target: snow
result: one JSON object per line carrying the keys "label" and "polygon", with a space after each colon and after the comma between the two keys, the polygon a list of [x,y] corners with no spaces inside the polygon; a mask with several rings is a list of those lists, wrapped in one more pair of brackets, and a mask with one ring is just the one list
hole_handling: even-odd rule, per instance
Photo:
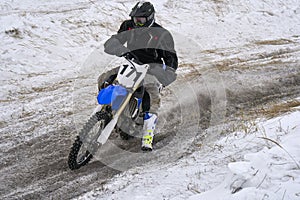
{"label": "snow", "polygon": [[[258,199],[300,199],[300,148],[299,144],[300,138],[300,109],[295,111],[269,120],[263,119],[259,119],[256,123],[257,130],[250,133],[246,133],[241,131],[232,133],[192,154],[176,162],[161,166],[159,164],[150,166],[137,167],[116,176],[111,180],[100,188],[90,192],[76,199],[187,199],[192,200],[223,199],[247,199],[251,200]],[[272,142],[262,138],[267,138],[276,142]]]}
{"label": "snow", "polygon": [[[76,199],[241,199],[300,199],[300,144],[300,107],[296,107],[293,111],[272,119],[258,118],[252,121],[245,120],[243,128],[227,133],[220,137],[211,133],[237,129],[231,124],[218,124],[225,118],[226,106],[226,90],[246,89],[250,83],[260,88],[261,84],[280,79],[281,75],[273,72],[278,69],[272,65],[262,75],[260,67],[267,63],[291,63],[282,67],[290,68],[289,73],[299,75],[295,69],[299,68],[299,54],[293,52],[299,51],[300,25],[300,6],[298,0],[247,0],[188,0],[152,0],[156,9],[157,21],[173,33],[181,67],[177,70],[180,76],[200,74],[206,83],[215,82],[209,85],[197,85],[186,93],[191,93],[207,87],[212,96],[216,96],[222,108],[216,107],[216,121],[203,134],[208,136],[204,143],[195,144],[193,153],[182,152],[185,156],[175,161],[164,156],[155,162],[132,168],[116,176]],[[62,145],[60,151],[52,157],[46,148],[41,150],[39,146],[58,146],[59,142],[73,137],[75,133],[62,133],[58,131],[74,129],[73,124],[79,130],[95,105],[97,89],[96,82],[97,76],[104,70],[107,63],[113,64],[115,60],[103,54],[103,42],[117,31],[121,22],[128,17],[128,13],[135,2],[128,0],[101,1],[81,0],[43,0],[25,0],[21,1],[5,0],[0,2],[0,73],[0,129],[0,155],[4,161],[1,165],[1,189],[5,189],[7,197],[23,198],[17,194],[39,192],[46,196],[49,181],[52,186],[56,179],[50,176],[30,185],[24,184],[33,178],[27,174],[14,174],[18,179],[11,178],[11,172],[22,171],[23,164],[28,166],[43,177],[51,171],[64,186],[50,194],[71,190],[67,184],[77,184],[85,179],[96,180],[98,167],[94,167],[91,172],[73,179],[77,172],[71,174],[59,164],[55,170],[37,164],[44,164],[42,160],[56,160],[62,151],[68,151],[69,147]],[[34,139],[38,139],[37,150],[25,143],[24,153],[34,157],[28,160],[14,151],[19,151],[18,146]],[[240,69],[230,69],[244,62],[253,70],[251,79]],[[222,70],[231,72],[226,75],[227,80],[223,80],[224,74],[219,75]],[[18,189],[14,190],[15,186],[6,187],[6,183],[14,183]],[[185,80],[182,84],[194,86],[192,82]],[[215,64],[221,64],[224,69],[216,69]],[[186,99],[197,99],[184,94]],[[185,130],[190,130],[194,127],[181,127]],[[198,129],[190,135],[197,135]],[[82,190],[88,190],[83,183]],[[167,151],[165,155],[174,155]],[[13,162],[13,168],[8,164]]]}

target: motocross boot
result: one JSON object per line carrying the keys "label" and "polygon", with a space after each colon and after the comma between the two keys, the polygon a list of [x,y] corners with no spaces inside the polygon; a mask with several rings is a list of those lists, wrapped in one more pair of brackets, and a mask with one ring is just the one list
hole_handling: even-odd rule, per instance
{"label": "motocross boot", "polygon": [[152,145],[154,134],[155,127],[157,122],[157,116],[158,115],[147,112],[146,112],[144,116],[143,134],[142,141],[142,145],[141,149],[144,151],[152,151]]}

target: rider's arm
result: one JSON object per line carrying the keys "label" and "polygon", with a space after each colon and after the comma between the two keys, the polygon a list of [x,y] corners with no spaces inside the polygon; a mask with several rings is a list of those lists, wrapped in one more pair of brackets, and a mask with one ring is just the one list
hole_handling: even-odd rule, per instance
{"label": "rider's arm", "polygon": [[124,46],[124,44],[128,41],[129,35],[129,33],[131,22],[132,21],[129,20],[125,21],[121,24],[120,29],[119,29],[117,34],[113,35],[105,42],[104,47],[105,47],[104,51],[109,54],[119,56],[121,56],[125,54],[130,51],[127,47]]}
{"label": "rider's arm", "polygon": [[154,64],[150,65],[150,69],[149,69],[148,73],[155,76],[160,83],[164,86],[168,86],[170,84],[175,81],[177,76],[175,72],[178,66],[178,60],[175,49],[174,48],[174,43],[172,35],[166,30],[165,29],[160,38],[159,44],[157,50],[156,48],[159,57],[162,58],[163,61],[166,66],[162,66],[161,64]]}
{"label": "rider's arm", "polygon": [[160,43],[160,47],[158,51],[160,57],[163,58],[164,61],[167,66],[172,68],[176,70],[178,66],[178,60],[176,52],[174,46],[174,41],[172,36],[169,31],[166,30],[161,38]]}

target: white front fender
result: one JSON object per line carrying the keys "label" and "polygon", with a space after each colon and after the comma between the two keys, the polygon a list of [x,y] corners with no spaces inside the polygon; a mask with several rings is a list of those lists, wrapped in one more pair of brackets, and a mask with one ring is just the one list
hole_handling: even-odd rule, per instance
{"label": "white front fender", "polygon": [[99,137],[98,136],[97,142],[101,144],[101,145],[105,144],[114,128],[116,126],[119,116],[120,115],[115,115],[114,117],[106,126],[102,131],[102,132]]}

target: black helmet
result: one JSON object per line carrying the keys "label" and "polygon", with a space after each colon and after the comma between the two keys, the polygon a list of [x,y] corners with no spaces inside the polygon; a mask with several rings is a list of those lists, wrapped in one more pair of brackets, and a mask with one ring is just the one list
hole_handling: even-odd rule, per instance
{"label": "black helmet", "polygon": [[138,2],[133,8],[129,16],[131,16],[132,19],[137,27],[150,27],[154,22],[154,12],[155,14],[154,6],[149,2]]}

